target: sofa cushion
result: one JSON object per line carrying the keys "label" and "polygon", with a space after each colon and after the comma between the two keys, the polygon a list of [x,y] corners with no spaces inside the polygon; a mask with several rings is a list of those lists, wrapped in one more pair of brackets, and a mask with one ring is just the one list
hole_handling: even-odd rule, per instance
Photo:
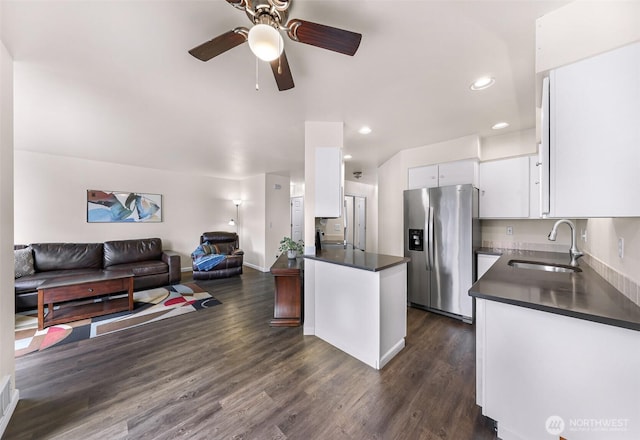
{"label": "sofa cushion", "polygon": [[18,294],[26,292],[32,292],[38,289],[38,288],[44,281],[53,279],[58,277],[76,275],[82,275],[96,273],[99,271],[95,269],[75,269],[71,270],[66,270],[38,272],[32,275],[24,276],[15,280],[14,287],[15,285],[15,293]]}
{"label": "sofa cushion", "polygon": [[59,270],[88,269],[102,269],[103,243],[35,243],[30,245],[32,247],[36,272]]}
{"label": "sofa cushion", "polygon": [[14,257],[15,279],[20,278],[24,276],[32,275],[35,273],[33,255],[31,247],[26,247],[28,248],[14,250]]}
{"label": "sofa cushion", "polygon": [[168,273],[168,265],[160,260],[151,260],[149,261],[145,261],[139,262],[118,264],[109,266],[104,270],[113,271],[124,270],[129,271],[135,275],[133,276],[141,276]]}
{"label": "sofa cushion", "polygon": [[111,266],[129,263],[133,263],[152,260],[161,260],[162,250],[162,243],[160,238],[150,238],[148,239],[122,240],[118,241],[108,241],[104,243],[104,268],[111,268]]}

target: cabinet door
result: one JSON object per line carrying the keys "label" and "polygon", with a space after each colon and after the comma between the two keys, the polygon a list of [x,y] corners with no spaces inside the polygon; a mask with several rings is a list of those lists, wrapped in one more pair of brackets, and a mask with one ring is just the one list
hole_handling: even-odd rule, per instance
{"label": "cabinet door", "polygon": [[343,203],[342,190],[343,180],[342,167],[342,155],[341,148],[317,148],[315,151],[315,181],[316,185],[315,192],[315,217],[336,218],[341,216]]}
{"label": "cabinet door", "polygon": [[599,217],[640,216],[640,42],[563,67],[551,72],[550,79],[550,179],[551,217]]}
{"label": "cabinet door", "polygon": [[411,168],[408,169],[408,189],[413,189],[437,187],[438,185],[438,165],[429,165],[431,166],[426,166]]}
{"label": "cabinet door", "polygon": [[463,160],[461,161],[456,161],[439,164],[438,181],[438,186],[444,186],[466,184],[470,184],[477,185],[477,161],[473,160]]}
{"label": "cabinet door", "polygon": [[529,174],[530,178],[529,185],[529,218],[541,218],[541,192],[540,188],[541,180],[541,165],[538,154],[533,156],[529,156]]}
{"label": "cabinet door", "polygon": [[479,170],[480,197],[479,204],[479,210],[480,218],[527,218],[529,214],[529,157],[520,157],[480,163]]}

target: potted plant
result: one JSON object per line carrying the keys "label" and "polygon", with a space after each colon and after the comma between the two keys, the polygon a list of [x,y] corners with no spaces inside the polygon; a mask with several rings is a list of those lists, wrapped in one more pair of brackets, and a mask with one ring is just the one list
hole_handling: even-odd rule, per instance
{"label": "potted plant", "polygon": [[284,237],[280,242],[279,252],[287,251],[288,257],[290,259],[295,259],[298,253],[302,253],[304,249],[304,241],[300,240],[296,242],[290,237]]}

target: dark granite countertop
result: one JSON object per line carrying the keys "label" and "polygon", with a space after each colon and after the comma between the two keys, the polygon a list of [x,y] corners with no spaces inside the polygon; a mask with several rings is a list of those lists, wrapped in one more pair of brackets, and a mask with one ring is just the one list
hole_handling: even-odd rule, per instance
{"label": "dark granite countertop", "polygon": [[304,258],[320,261],[376,272],[410,261],[410,258],[371,253],[359,250],[343,249],[324,249],[316,253],[316,255],[305,255]]}
{"label": "dark granite countertop", "polygon": [[526,260],[568,265],[571,261],[568,253],[521,251],[504,253],[495,264],[468,290],[471,296],[591,321],[640,331],[640,306],[638,306],[607,282],[582,260],[579,264],[583,272],[573,273],[560,273],[510,267],[507,263],[513,259]]}

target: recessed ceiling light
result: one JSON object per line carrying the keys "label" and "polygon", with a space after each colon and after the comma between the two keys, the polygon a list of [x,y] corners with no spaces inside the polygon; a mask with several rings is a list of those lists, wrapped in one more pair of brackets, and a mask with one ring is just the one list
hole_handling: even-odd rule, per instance
{"label": "recessed ceiling light", "polygon": [[346,156],[345,154],[343,158],[347,160],[350,159],[352,159],[352,155],[348,154]]}
{"label": "recessed ceiling light", "polygon": [[492,77],[484,76],[486,77],[481,77],[477,79],[470,85],[470,89],[475,91],[482,90],[486,89],[490,87],[495,83],[495,79]]}
{"label": "recessed ceiling light", "polygon": [[365,135],[369,134],[373,131],[372,130],[371,128],[367,126],[364,126],[359,129],[359,133]]}
{"label": "recessed ceiling light", "polygon": [[499,122],[490,127],[494,130],[498,130],[503,129],[509,126],[509,123],[505,122]]}

